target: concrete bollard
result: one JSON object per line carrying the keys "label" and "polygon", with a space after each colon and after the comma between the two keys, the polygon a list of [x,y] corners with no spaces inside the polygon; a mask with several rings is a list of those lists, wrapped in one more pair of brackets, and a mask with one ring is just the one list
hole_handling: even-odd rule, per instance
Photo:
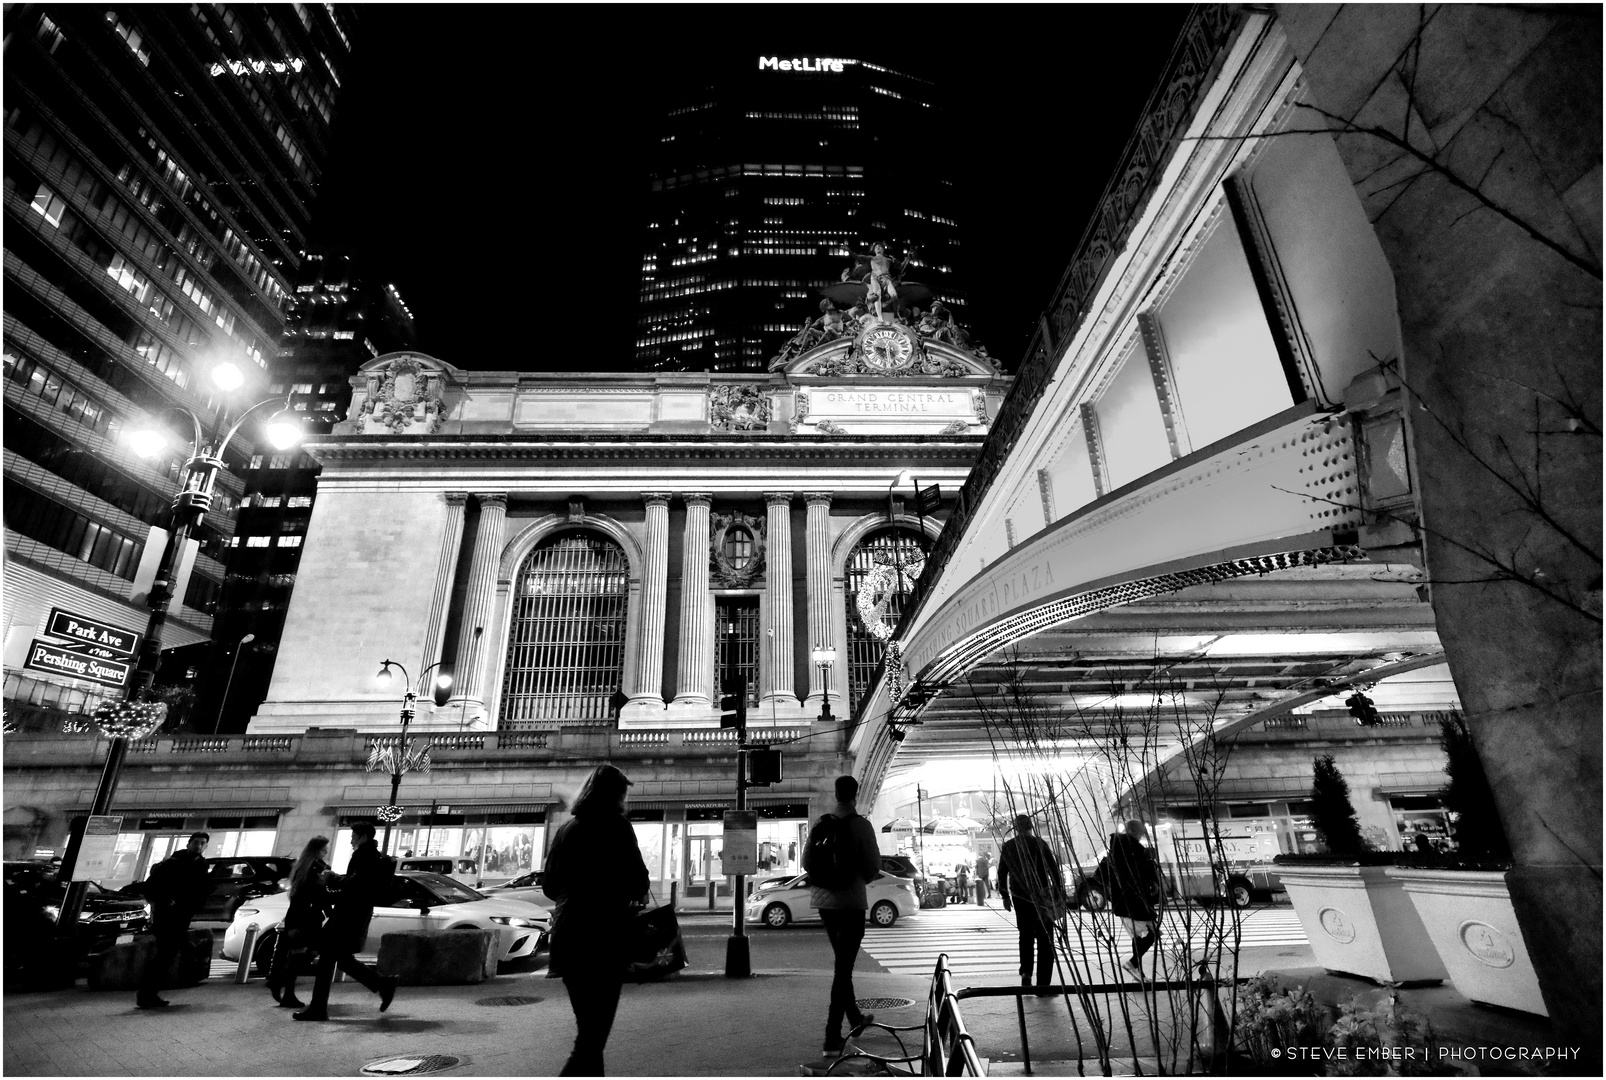
{"label": "concrete bollard", "polygon": [[237,969],[234,980],[236,984],[244,984],[248,982],[250,977],[250,970],[260,929],[259,925],[253,922],[248,925],[242,945]]}

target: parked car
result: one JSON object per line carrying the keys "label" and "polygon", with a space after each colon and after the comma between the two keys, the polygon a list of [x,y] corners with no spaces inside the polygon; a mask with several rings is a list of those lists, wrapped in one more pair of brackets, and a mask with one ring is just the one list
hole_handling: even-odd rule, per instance
{"label": "parked car", "polygon": [[[503,944],[502,962],[531,957],[546,946],[551,913],[521,900],[491,898],[444,875],[403,870],[396,875],[396,896],[390,904],[375,908],[363,951],[376,954],[384,933],[423,929],[446,930],[477,928],[499,931]],[[281,891],[241,905],[224,935],[222,954],[224,959],[238,961],[249,924],[259,925],[260,935],[253,955],[255,968],[265,975],[288,907],[288,894]]]}
{"label": "parked car", "polygon": [[[773,928],[785,927],[792,922],[818,918],[818,910],[809,906],[810,894],[807,873],[786,880],[761,886],[747,901],[744,918],[749,922],[760,922]],[[900,917],[916,916],[920,908],[919,893],[912,878],[884,875],[867,884],[870,924],[879,927],[891,927]]]}
{"label": "parked car", "polygon": [[[6,938],[5,945],[8,963],[14,949],[19,957],[29,946],[28,936],[41,931],[53,934],[67,887],[58,877],[58,867],[52,864],[22,861],[4,862],[4,885]],[[78,920],[81,944],[86,955],[99,952],[113,944],[119,936],[143,932],[149,924],[150,906],[143,901],[108,891],[91,882]]]}
{"label": "parked car", "polygon": [[888,855],[884,854],[880,856],[882,873],[894,876],[913,879],[918,890],[923,883],[923,876],[911,858],[904,855]]}
{"label": "parked car", "polygon": [[471,885],[477,880],[478,865],[475,859],[458,857],[428,856],[423,857],[405,856],[399,860],[398,869],[412,871],[434,873],[453,878],[464,884]]}
{"label": "parked car", "polygon": [[495,899],[517,900],[530,903],[550,911],[555,903],[545,895],[541,888],[543,871],[535,870],[498,885],[488,887],[482,890],[486,896]]}
{"label": "parked car", "polygon": [[252,856],[231,858],[208,858],[209,874],[213,882],[213,890],[195,916],[199,920],[233,920],[236,909],[246,901],[286,889],[294,859],[281,856]]}

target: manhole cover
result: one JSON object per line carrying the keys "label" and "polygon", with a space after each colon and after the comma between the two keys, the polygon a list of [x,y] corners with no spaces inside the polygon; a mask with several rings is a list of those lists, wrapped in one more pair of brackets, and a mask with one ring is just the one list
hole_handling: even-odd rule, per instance
{"label": "manhole cover", "polygon": [[490,997],[476,1000],[474,1003],[479,1006],[494,1007],[519,1006],[529,1005],[541,1002],[544,998],[537,996],[526,996],[513,995],[507,996]]}
{"label": "manhole cover", "polygon": [[886,997],[886,998],[857,999],[856,1004],[860,1010],[888,1010],[910,1006],[914,1004],[914,999]]}
{"label": "manhole cover", "polygon": [[434,1054],[404,1054],[378,1059],[367,1064],[360,1071],[360,1075],[375,1076],[414,1076],[439,1072],[458,1067],[461,1058],[455,1056]]}

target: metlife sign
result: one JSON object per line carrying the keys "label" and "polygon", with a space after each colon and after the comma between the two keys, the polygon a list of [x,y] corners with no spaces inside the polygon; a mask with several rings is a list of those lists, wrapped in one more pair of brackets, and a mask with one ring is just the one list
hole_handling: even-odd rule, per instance
{"label": "metlife sign", "polygon": [[853,61],[833,58],[794,58],[766,57],[760,56],[758,60],[759,70],[843,73],[845,65]]}

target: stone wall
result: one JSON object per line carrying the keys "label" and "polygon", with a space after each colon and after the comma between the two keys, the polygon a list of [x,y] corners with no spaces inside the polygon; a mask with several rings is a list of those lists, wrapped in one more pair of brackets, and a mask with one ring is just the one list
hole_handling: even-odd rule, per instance
{"label": "stone wall", "polygon": [[1599,7],[1279,5],[1279,17],[1310,84],[1308,122],[1337,128],[1339,149],[1395,275],[1405,356],[1399,365],[1407,389],[1425,548],[1439,633],[1517,861],[1508,882],[1551,1015],[1561,1033],[1599,1061],[1602,939],[1601,870],[1601,11]]}

